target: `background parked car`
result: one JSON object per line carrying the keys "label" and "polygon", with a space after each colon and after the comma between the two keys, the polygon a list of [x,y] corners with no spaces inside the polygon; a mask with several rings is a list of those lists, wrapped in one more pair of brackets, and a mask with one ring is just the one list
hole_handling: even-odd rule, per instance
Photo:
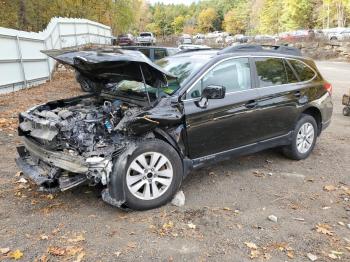
{"label": "background parked car", "polygon": [[331,33],[328,35],[330,41],[331,40],[337,40],[341,41],[345,40],[350,39],[350,28],[346,28],[344,29],[339,32],[335,32]]}
{"label": "background parked car", "polygon": [[156,39],[153,33],[151,32],[141,32],[137,38],[137,44],[142,45],[155,45],[156,43]]}
{"label": "background parked car", "polygon": [[135,40],[133,35],[131,34],[122,34],[117,37],[117,45],[123,46],[128,45],[133,45],[135,44]]}
{"label": "background parked car", "polygon": [[193,42],[192,43],[192,39],[191,35],[187,34],[182,35],[179,39],[178,43],[179,45],[182,44],[192,44]]}

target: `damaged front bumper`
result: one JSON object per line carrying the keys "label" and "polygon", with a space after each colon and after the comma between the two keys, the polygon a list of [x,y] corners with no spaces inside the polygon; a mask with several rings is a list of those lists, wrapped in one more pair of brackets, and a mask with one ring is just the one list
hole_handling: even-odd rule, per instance
{"label": "damaged front bumper", "polygon": [[96,156],[85,158],[78,155],[72,155],[62,152],[53,151],[45,148],[31,139],[24,137],[23,140],[23,146],[16,147],[19,155],[19,156],[16,160],[17,165],[23,172],[23,174],[32,180],[41,187],[42,190],[53,191],[64,191],[81,184],[88,181],[91,184],[96,184],[100,182],[104,185],[108,184],[110,174],[112,170],[112,160],[105,158]]}

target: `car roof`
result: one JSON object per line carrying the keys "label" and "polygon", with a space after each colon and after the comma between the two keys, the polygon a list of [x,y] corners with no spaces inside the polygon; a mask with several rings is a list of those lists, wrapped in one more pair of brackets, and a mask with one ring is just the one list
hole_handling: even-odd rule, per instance
{"label": "car roof", "polygon": [[[197,50],[189,50],[186,52],[181,52],[175,55],[177,57],[198,57],[205,56],[213,58],[216,57],[227,57],[250,56],[263,56],[276,57],[295,58],[299,58],[297,59],[303,58],[299,49],[281,46],[282,47],[276,46],[272,49],[255,49],[251,48],[250,50],[245,48],[240,49],[235,47],[230,47],[220,50],[215,49],[205,50],[195,49]],[[239,45],[242,47],[250,45]]]}

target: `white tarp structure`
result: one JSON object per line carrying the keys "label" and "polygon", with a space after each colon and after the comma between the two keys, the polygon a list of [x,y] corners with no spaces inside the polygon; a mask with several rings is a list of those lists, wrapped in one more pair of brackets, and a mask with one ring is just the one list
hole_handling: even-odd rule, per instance
{"label": "white tarp structure", "polygon": [[51,74],[56,62],[39,51],[41,50],[58,49],[89,44],[93,44],[110,45],[112,37],[111,28],[102,24],[85,19],[65,18],[52,18],[46,29],[38,33],[21,31],[0,27],[0,93],[7,93],[39,84],[47,80],[51,79]]}

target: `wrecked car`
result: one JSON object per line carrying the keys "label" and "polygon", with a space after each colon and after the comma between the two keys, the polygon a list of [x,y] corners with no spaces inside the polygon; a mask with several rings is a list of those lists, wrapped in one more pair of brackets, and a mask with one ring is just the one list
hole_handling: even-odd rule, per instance
{"label": "wrecked car", "polygon": [[142,210],[158,207],[170,201],[179,188],[186,175],[193,169],[231,157],[255,152],[272,147],[283,147],[283,151],[288,157],[298,160],[308,157],[315,145],[317,137],[329,125],[332,112],[331,85],[323,79],[312,60],[302,57],[296,50],[278,46],[268,50],[259,46],[231,47],[221,50],[206,50],[182,53],[162,59],[155,64],[135,51],[121,50],[112,53],[93,51],[55,52],[50,55],[59,62],[72,66],[82,76],[95,84],[90,94],[51,102],[31,108],[19,116],[19,133],[24,144],[17,148],[19,156],[16,161],[21,170],[45,191],[63,191],[82,184],[103,185],[102,197],[105,202],[118,207]]}

